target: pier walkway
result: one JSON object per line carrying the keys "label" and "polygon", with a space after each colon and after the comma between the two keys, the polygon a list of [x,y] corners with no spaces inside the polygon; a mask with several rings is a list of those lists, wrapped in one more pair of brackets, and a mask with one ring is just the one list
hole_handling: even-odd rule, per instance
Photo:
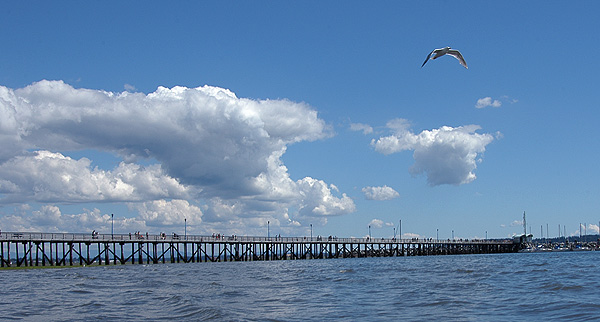
{"label": "pier walkway", "polygon": [[507,253],[520,250],[520,244],[515,244],[511,239],[503,240],[446,240],[424,239],[305,237],[267,237],[233,236],[218,237],[193,235],[110,234],[44,233],[18,232],[0,232],[0,267],[61,266],[144,264],[191,262],[293,260],[310,259],[440,255],[455,254]]}

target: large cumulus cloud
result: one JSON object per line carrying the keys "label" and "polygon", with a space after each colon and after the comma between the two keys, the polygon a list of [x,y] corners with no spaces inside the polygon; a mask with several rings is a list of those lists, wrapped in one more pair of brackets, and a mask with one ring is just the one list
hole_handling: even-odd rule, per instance
{"label": "large cumulus cloud", "polygon": [[477,157],[485,151],[485,147],[493,141],[493,136],[489,134],[480,134],[475,132],[481,128],[476,125],[470,125],[457,127],[443,126],[439,129],[425,130],[418,134],[413,133],[409,128],[409,123],[401,118],[388,122],[387,126],[394,134],[372,140],[371,144],[375,150],[384,154],[390,154],[408,150],[413,150],[414,165],[409,169],[412,174],[426,174],[428,183],[433,186],[445,184],[458,185],[469,183],[475,180],[476,176],[473,171],[477,168],[477,164],[481,159]]}
{"label": "large cumulus cloud", "polygon": [[[141,206],[132,206],[143,215],[142,219],[157,223],[161,221],[148,214],[171,211],[173,205],[151,203],[158,200],[188,200],[202,206],[205,213],[215,218],[238,220],[245,212],[258,216],[276,216],[283,222],[297,224],[293,216],[313,215],[317,216],[338,215],[354,211],[354,202],[344,195],[336,196],[328,184],[309,177],[295,181],[291,179],[281,158],[289,144],[326,138],[332,135],[332,130],[309,105],[285,100],[258,100],[239,98],[230,90],[208,86],[193,88],[180,87],[168,88],[160,87],[151,94],[122,92],[117,93],[88,89],[77,89],[61,81],[43,81],[18,90],[0,86],[0,165],[0,203],[33,201],[59,203],[86,202],[139,202]],[[92,150],[109,152],[121,157],[124,162],[114,169],[92,168],[90,159],[75,160],[65,156],[61,151]],[[155,160],[158,165],[142,167],[138,160]],[[287,209],[299,209],[295,214]],[[234,210],[223,205],[236,206]]]}
{"label": "large cumulus cloud", "polygon": [[[63,150],[90,148],[113,151],[130,160],[151,157],[157,159],[171,176],[179,178],[184,183],[197,184],[212,188],[220,194],[227,190],[233,195],[252,194],[255,188],[252,179],[266,170],[268,157],[273,153],[278,153],[287,144],[300,141],[321,139],[329,135],[329,128],[308,105],[285,101],[239,99],[229,90],[207,86],[196,88],[175,87],[171,89],[160,87],[153,93],[146,95],[139,93],[114,93],[85,89],[76,89],[60,81],[42,81],[14,91],[3,88],[3,114],[7,119],[6,133],[20,133],[3,138],[3,145],[32,149]],[[1,156],[13,157],[14,151]]]}

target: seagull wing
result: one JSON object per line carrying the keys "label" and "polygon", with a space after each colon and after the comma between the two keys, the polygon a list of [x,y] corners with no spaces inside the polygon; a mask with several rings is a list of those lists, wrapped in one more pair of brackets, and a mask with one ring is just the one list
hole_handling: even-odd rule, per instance
{"label": "seagull wing", "polygon": [[452,56],[459,60],[460,64],[464,66],[464,67],[468,69],[467,64],[461,53],[457,50],[449,50],[447,53],[447,54]]}
{"label": "seagull wing", "polygon": [[435,50],[432,51],[432,53],[431,51],[422,65],[421,68],[425,65],[430,58],[433,53]]}

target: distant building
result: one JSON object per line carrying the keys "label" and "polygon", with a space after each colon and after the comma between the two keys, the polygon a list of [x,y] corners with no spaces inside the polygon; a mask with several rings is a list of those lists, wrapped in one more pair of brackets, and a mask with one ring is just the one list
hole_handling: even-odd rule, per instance
{"label": "distant building", "polygon": [[513,236],[513,243],[516,244],[525,244],[532,243],[533,235],[531,234],[527,235],[523,234],[524,235],[517,235]]}

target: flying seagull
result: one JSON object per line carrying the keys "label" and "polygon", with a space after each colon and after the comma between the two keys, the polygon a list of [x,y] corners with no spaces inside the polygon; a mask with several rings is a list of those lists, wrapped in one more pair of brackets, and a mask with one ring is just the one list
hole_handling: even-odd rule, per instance
{"label": "flying seagull", "polygon": [[[422,65],[421,67],[422,67],[426,64],[429,59],[434,59],[434,60],[447,54],[459,60],[460,64],[464,66],[464,67],[468,69],[467,64],[462,55],[458,50],[452,49],[449,47],[444,47],[446,48],[435,49],[428,55],[425,61]],[[436,54],[432,57],[430,57],[434,54]]]}

